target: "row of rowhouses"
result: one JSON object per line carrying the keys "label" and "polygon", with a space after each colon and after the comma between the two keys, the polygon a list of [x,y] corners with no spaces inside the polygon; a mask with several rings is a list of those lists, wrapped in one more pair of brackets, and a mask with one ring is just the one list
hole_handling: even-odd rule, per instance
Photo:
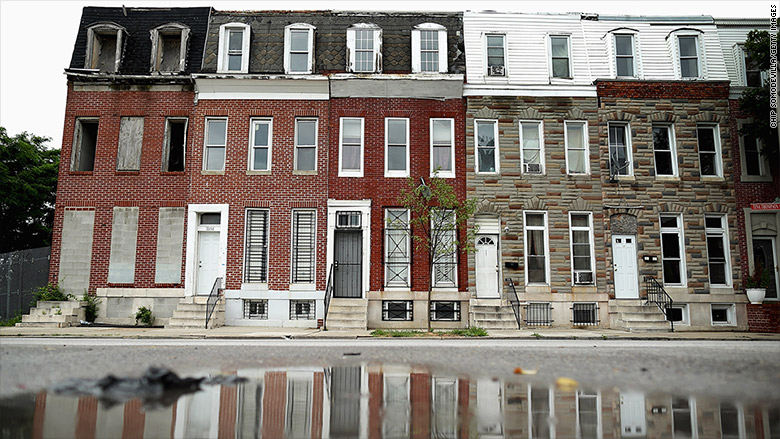
{"label": "row of rowhouses", "polygon": [[[768,28],[767,21],[715,21],[709,17],[609,17],[585,14],[286,12],[272,11],[222,12],[207,8],[84,8],[68,76],[68,96],[50,278],[75,294],[95,293],[101,301],[99,321],[128,323],[139,306],[150,306],[159,322],[171,325],[203,324],[205,296],[222,288],[226,325],[317,326],[329,295],[328,327],[413,328],[432,327],[607,326],[639,330],[666,329],[670,326],[656,304],[644,305],[648,292],[673,299],[680,328],[748,329],[749,315],[762,322],[778,305],[747,306],[742,279],[759,262],[775,268],[767,299],[777,301],[778,207],[778,168],[759,156],[755,139],[740,136],[739,93],[759,83],[764,73],[752,69],[741,48],[750,28]],[[475,253],[459,251],[439,257],[432,268],[411,240],[410,213],[397,199],[408,180],[429,182],[435,173],[455,188],[458,199],[477,198]],[[435,274],[428,305],[428,272]],[[451,238],[466,239],[458,229]]]}

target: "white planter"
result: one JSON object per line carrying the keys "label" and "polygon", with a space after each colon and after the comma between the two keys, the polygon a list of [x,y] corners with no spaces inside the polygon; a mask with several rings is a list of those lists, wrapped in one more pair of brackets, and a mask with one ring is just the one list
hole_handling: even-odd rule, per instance
{"label": "white planter", "polygon": [[747,288],[746,290],[747,296],[751,304],[761,304],[765,298],[766,290],[765,288]]}

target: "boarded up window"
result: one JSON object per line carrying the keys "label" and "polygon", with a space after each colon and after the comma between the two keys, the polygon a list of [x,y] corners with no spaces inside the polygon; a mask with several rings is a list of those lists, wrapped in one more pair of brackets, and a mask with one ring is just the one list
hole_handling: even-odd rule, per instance
{"label": "boarded up window", "polygon": [[71,163],[71,171],[93,171],[97,140],[98,128],[99,123],[98,119],[77,119],[75,127],[73,153]]}
{"label": "boarded up window", "polygon": [[95,210],[72,210],[66,209],[63,217],[61,251],[58,281],[64,292],[80,296],[89,287],[93,234],[95,214]]}
{"label": "boarded up window", "polygon": [[117,170],[122,171],[135,171],[140,170],[144,119],[143,117],[122,117],[120,120],[120,125],[119,142],[117,160]]}
{"label": "boarded up window", "polygon": [[158,225],[157,246],[155,273],[155,283],[162,283],[177,284],[181,282],[182,255],[185,211],[182,207],[168,207],[166,208],[160,208]]}
{"label": "boarded up window", "polygon": [[166,120],[166,129],[165,142],[163,150],[162,170],[169,172],[179,172],[184,171],[184,156],[186,139],[187,119],[172,119],[170,118]]}
{"label": "boarded up window", "polygon": [[136,249],[139,207],[114,207],[113,218],[108,279],[108,283],[124,283],[129,284],[134,282],[134,276]]}

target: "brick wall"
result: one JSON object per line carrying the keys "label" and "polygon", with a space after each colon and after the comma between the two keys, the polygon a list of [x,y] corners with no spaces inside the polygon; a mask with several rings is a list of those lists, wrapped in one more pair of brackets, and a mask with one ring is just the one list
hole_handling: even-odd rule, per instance
{"label": "brick wall", "polygon": [[729,81],[632,81],[628,80],[618,81],[599,80],[595,82],[598,96],[603,97],[653,99],[673,99],[677,98],[692,99],[728,99],[729,87]]}
{"label": "brick wall", "polygon": [[760,305],[748,304],[747,308],[749,331],[752,332],[765,332],[780,333],[780,303],[764,303]]}

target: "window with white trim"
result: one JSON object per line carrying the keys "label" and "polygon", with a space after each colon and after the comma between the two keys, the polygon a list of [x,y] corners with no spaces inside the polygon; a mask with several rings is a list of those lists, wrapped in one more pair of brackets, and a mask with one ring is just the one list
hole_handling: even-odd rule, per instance
{"label": "window with white trim", "polygon": [[593,241],[593,231],[592,214],[589,212],[569,212],[571,256],[572,260],[572,281],[574,285],[593,285],[595,281],[595,257]]}
{"label": "window with white trim", "polygon": [[526,285],[541,284],[548,284],[548,243],[547,212],[531,211],[527,211],[523,213],[524,217],[525,257],[526,276]]}
{"label": "window with white trim", "polygon": [[381,72],[382,34],[382,29],[372,24],[357,24],[347,30],[347,46],[349,57],[348,71],[363,73]]}
{"label": "window with white trim", "polygon": [[567,35],[552,35],[549,37],[550,51],[550,66],[551,77],[569,79],[572,77],[571,72],[569,36]]}
{"label": "window with white trim", "polygon": [[251,124],[249,169],[253,171],[270,171],[271,167],[272,147],[272,119],[252,119]]}
{"label": "window with white trim", "polygon": [[389,209],[385,209],[385,244],[384,248],[385,278],[385,286],[390,287],[410,287],[411,250],[411,237],[409,223],[409,211],[405,209]]}
{"label": "window with white trim", "polygon": [[735,325],[735,308],[734,304],[711,304],[711,323],[713,326],[722,325]]}
{"label": "window with white trim", "polygon": [[219,55],[217,59],[217,73],[248,73],[249,61],[250,26],[243,23],[228,23],[220,26],[219,33]]}
{"label": "window with white trim", "polygon": [[722,169],[721,146],[718,125],[699,125],[697,128],[697,139],[699,156],[700,172],[700,176],[722,177]]}
{"label": "window with white trim", "polygon": [[609,122],[608,127],[610,170],[610,176],[628,176],[633,175],[633,171],[631,163],[632,153],[631,149],[630,128],[627,123],[617,123]]}
{"label": "window with white trim", "polygon": [[295,118],[295,165],[294,169],[297,171],[316,171],[318,120],[313,118]]}
{"label": "window with white trim", "polygon": [[342,117],[340,121],[339,163],[339,171],[338,175],[341,177],[363,177],[363,171],[364,128],[364,118]]}
{"label": "window with white trim", "polygon": [[502,77],[506,76],[506,47],[505,40],[506,36],[502,34],[486,34],[485,37],[486,56],[487,76],[491,76]]}
{"label": "window with white trim", "polygon": [[315,259],[316,239],[315,235],[316,225],[316,212],[313,210],[292,210],[292,252],[291,283],[295,284],[310,283],[314,283],[315,275]]}
{"label": "window with white trim", "polygon": [[141,164],[141,156],[143,140],[144,124],[144,117],[120,117],[119,138],[117,156],[117,171],[139,171]]}
{"label": "window with white trim", "polygon": [[743,174],[747,176],[756,177],[761,177],[768,176],[769,174],[768,164],[765,158],[761,156],[761,141],[753,134],[745,134],[740,137],[742,149]]}
{"label": "window with white trim", "polygon": [[531,387],[529,384],[528,398],[529,404],[529,437],[534,438],[551,438],[555,436],[553,429],[554,429],[555,423],[549,421],[555,419],[554,402],[554,390],[550,388]]}
{"label": "window with white trim", "polygon": [[544,168],[543,123],[540,121],[520,121],[520,144],[522,160],[522,172],[525,174],[544,174]]}
{"label": "window with white trim", "polygon": [[660,221],[661,247],[663,275],[663,281],[664,285],[673,285],[684,286],[687,279],[685,267],[683,231],[681,214],[660,214]]}
{"label": "window with white trim", "polygon": [[383,438],[404,438],[410,436],[411,404],[410,401],[410,378],[409,374],[400,375],[389,373],[384,373],[382,390],[383,394],[382,406],[384,409],[384,415],[381,421]]}
{"label": "window with white trim", "polygon": [[169,23],[151,30],[152,49],[150,66],[152,72],[180,72],[184,70],[186,66],[187,43],[189,38],[190,28],[177,23]]}
{"label": "window with white trim", "polygon": [[206,118],[206,141],[204,158],[203,163],[203,169],[207,171],[220,171],[224,170],[227,130],[227,118]]}
{"label": "window with white trim", "polygon": [[696,78],[700,77],[699,48],[698,36],[694,35],[678,35],[677,39],[679,59],[680,71],[681,78]]}
{"label": "window with white trim", "polygon": [[730,286],[731,280],[729,248],[729,243],[727,230],[726,215],[722,214],[709,214],[705,216],[705,226],[710,285],[713,286]]}
{"label": "window with white trim", "polygon": [[385,177],[409,177],[409,118],[385,118]]}
{"label": "window with white trim", "polygon": [[459,424],[458,385],[458,379],[453,377],[433,377],[431,388],[432,394],[431,437],[440,438],[453,438],[458,437]]}
{"label": "window with white trim", "polygon": [[672,397],[671,405],[672,415],[672,437],[687,438],[695,437],[697,431],[695,427],[696,423],[696,410],[693,401],[686,398]]}
{"label": "window with white trim", "polygon": [[[742,404],[727,401],[721,401],[719,409],[721,439],[741,439],[747,437],[745,426],[745,417]],[[767,435],[763,437],[773,437]]]}
{"label": "window with white trim", "polygon": [[445,73],[448,71],[447,48],[447,31],[445,27],[434,23],[424,23],[416,26],[412,31],[412,73]]}
{"label": "window with white trim", "polygon": [[400,301],[382,300],[382,321],[413,321],[413,301]]}
{"label": "window with white trim", "polygon": [[590,173],[589,152],[587,133],[587,122],[573,121],[564,121],[567,173],[571,175],[582,175]]}
{"label": "window with white trim", "polygon": [[475,148],[477,168],[476,173],[499,173],[499,158],[500,158],[498,142],[498,120],[475,120]]}
{"label": "window with white trim", "polygon": [[675,324],[690,325],[690,320],[688,304],[682,304],[678,302],[674,302],[667,310],[667,317],[674,320]]}
{"label": "window with white trim", "polygon": [[455,178],[455,173],[454,162],[455,158],[454,153],[454,119],[439,119],[431,118],[430,123],[431,163],[431,175],[437,170],[440,178]]}
{"label": "window with white trim", "polygon": [[744,45],[738,45],[742,56],[740,60],[742,64],[744,74],[742,80],[744,85],[748,87],[761,87],[768,76],[766,71],[762,71],[754,60],[752,60],[744,50]]}
{"label": "window with white trim", "polygon": [[244,282],[251,283],[268,283],[268,263],[269,213],[268,209],[246,209],[246,216],[245,241],[244,266]]}
{"label": "window with white trim", "polygon": [[616,71],[616,77],[636,77],[636,68],[634,50],[634,35],[630,34],[615,34],[614,37]]}
{"label": "window with white trim", "polygon": [[315,27],[311,25],[302,23],[288,25],[285,29],[285,52],[284,65],[285,73],[290,74],[309,74],[313,72],[313,42]]}
{"label": "window with white trim", "polygon": [[162,167],[162,172],[180,172],[184,171],[184,167],[186,144],[186,136],[188,124],[188,119],[184,118],[168,117],[166,120],[163,150]]}
{"label": "window with white trim", "polygon": [[87,31],[87,49],[84,68],[98,70],[101,72],[118,72],[120,66],[126,33],[124,28],[112,23],[101,23],[90,27]]}
{"label": "window with white trim", "polygon": [[432,223],[431,228],[432,232],[431,247],[433,251],[433,287],[456,287],[457,249],[456,232],[455,228],[456,222],[455,211],[451,210],[441,210],[437,209],[432,211],[431,218]]}
{"label": "window with white trim", "polygon": [[577,390],[577,398],[576,402],[577,416],[577,438],[593,438],[602,437],[601,403],[600,393],[583,390]]}
{"label": "window with white trim", "polygon": [[673,127],[670,125],[654,125],[652,129],[653,135],[654,160],[655,164],[655,172],[656,176],[678,176],[676,144]]}
{"label": "window with white trim", "polygon": [[[284,433],[277,434],[279,437],[292,438],[307,438],[312,436],[313,412],[312,408],[314,399],[314,374],[310,372],[287,371],[285,376],[286,380],[286,392],[276,407],[281,410],[275,413],[279,420],[279,424],[284,421]],[[291,320],[302,319],[308,320],[308,318],[298,317],[303,314],[297,314],[293,317],[292,304],[296,304],[296,312],[306,302],[311,302],[310,309],[314,310],[314,301],[291,301]],[[284,391],[283,388],[276,387],[278,389]],[[314,319],[314,315],[309,319]]]}

